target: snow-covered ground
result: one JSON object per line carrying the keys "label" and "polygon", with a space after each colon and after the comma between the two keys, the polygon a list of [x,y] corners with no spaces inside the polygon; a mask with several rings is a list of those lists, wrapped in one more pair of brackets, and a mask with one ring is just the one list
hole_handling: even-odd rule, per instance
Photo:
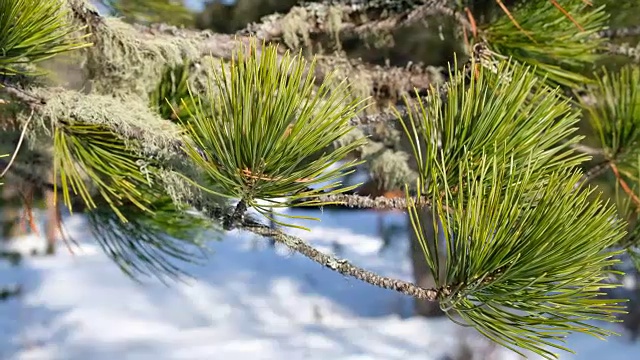
{"label": "snow-covered ground", "polygon": [[[143,359],[225,360],[230,359],[312,359],[325,360],[404,359],[454,359],[461,343],[471,343],[476,349],[476,359],[514,359],[519,358],[506,350],[493,348],[470,329],[460,327],[445,319],[431,320],[411,316],[412,299],[346,278],[297,255],[280,248],[271,249],[265,240],[246,233],[231,232],[220,242],[211,243],[213,253],[207,265],[188,267],[195,279],[186,283],[175,283],[168,287],[158,283],[137,284],[128,278],[106,257],[92,240],[82,217],[71,217],[66,223],[71,235],[82,243],[72,256],[62,245],[56,257],[27,257],[17,268],[0,261],[0,284],[19,283],[24,287],[24,296],[0,303],[0,359],[58,359],[62,360]],[[293,231],[324,251],[335,252],[357,264],[387,275],[411,280],[411,270],[404,237],[380,253],[381,241],[377,233],[376,212],[334,212],[324,211],[319,222],[304,221],[313,231]],[[640,359],[640,344],[629,342],[624,336],[602,341],[580,334],[569,339],[569,346],[579,351],[575,357],[564,353],[560,359]],[[9,246],[24,252],[34,247],[43,248],[43,241],[34,235],[14,240]],[[385,222],[403,223],[404,217],[399,214],[386,215]]]}

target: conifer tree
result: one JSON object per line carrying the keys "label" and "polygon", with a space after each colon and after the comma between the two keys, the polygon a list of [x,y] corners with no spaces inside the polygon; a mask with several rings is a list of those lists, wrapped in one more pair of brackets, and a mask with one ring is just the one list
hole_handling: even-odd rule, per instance
{"label": "conifer tree", "polygon": [[[638,29],[607,29],[607,7],[581,0],[492,1],[492,7],[472,6],[470,1],[428,0],[329,1],[295,5],[287,14],[272,14],[232,35],[180,28],[143,19],[146,24],[130,24],[120,19],[100,15],[84,0],[0,0],[1,86],[0,172],[4,186],[21,181],[53,192],[56,201],[86,216],[97,241],[122,270],[137,279],[145,275],[165,280],[185,275],[177,261],[206,261],[206,245],[201,235],[240,229],[264,236],[340,274],[421,299],[436,301],[452,320],[472,325],[483,335],[515,351],[528,350],[553,359],[568,333],[580,332],[602,337],[612,334],[591,321],[613,321],[625,309],[621,299],[603,297],[605,290],[617,287],[617,265],[624,254],[637,258],[640,155],[636,149],[640,133],[640,72],[637,48],[608,40]],[[429,288],[378,274],[318,250],[286,230],[293,225],[289,215],[273,216],[272,208],[331,204],[365,208],[406,209],[435,285]],[[370,36],[431,17],[448,17],[457,25],[455,34],[463,45],[440,81],[423,67],[374,66],[345,57],[341,49],[314,55],[310,51],[328,35],[335,39]],[[403,183],[406,196],[398,199],[372,198],[351,194],[339,179],[360,163],[374,161],[371,139],[380,126],[399,130],[406,140],[405,164],[380,173],[381,181]],[[84,86],[78,89],[54,85],[41,63],[55,56],[76,59],[83,72]],[[395,87],[401,102],[373,102],[373,88],[391,77],[404,80]],[[613,175],[621,192],[609,202],[591,182],[605,171]],[[611,53],[633,60],[618,70],[605,70],[592,66]],[[582,122],[588,123],[598,139],[597,147],[586,146],[575,129]],[[432,231],[426,231],[420,211],[427,208]],[[275,229],[263,223],[268,217],[280,226]],[[254,208],[260,216],[248,215],[247,209]]]}

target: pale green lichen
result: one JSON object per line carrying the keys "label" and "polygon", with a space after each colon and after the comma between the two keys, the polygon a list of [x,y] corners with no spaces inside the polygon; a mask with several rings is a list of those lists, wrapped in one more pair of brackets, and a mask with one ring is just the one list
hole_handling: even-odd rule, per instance
{"label": "pale green lichen", "polygon": [[305,7],[293,7],[290,12],[279,20],[283,33],[283,40],[285,45],[290,49],[296,49],[300,48],[302,44],[309,46],[311,45],[310,34],[312,27],[309,22],[311,15]]}
{"label": "pale green lichen", "polygon": [[[192,204],[195,199],[201,202],[206,202],[206,207],[213,207],[218,208],[228,204],[228,199],[215,196],[205,192],[188,182],[174,170],[170,169],[160,169],[157,173],[161,181],[166,194],[171,198],[174,203],[188,206]],[[180,171],[183,175],[187,175],[192,179],[198,179],[198,183],[206,183],[202,176],[201,172],[193,171],[193,168],[184,168]]]}
{"label": "pale green lichen", "polygon": [[[378,142],[368,141],[367,143],[357,148],[355,151],[360,159],[365,159],[377,153],[383,149],[384,145]],[[364,132],[360,129],[356,128],[351,131],[340,138],[334,142],[333,146],[337,148],[341,147],[346,146],[364,137]]]}
{"label": "pale green lichen", "polygon": [[[64,127],[64,123],[74,123],[102,125],[116,133],[125,142],[132,153],[139,154],[141,159],[150,159],[146,161],[139,161],[140,170],[143,174],[148,171],[149,161],[158,160],[163,168],[154,170],[167,194],[178,203],[187,204],[192,198],[205,196],[200,191],[189,185],[174,172],[178,171],[192,179],[201,179],[201,171],[180,155],[177,147],[182,139],[180,134],[181,130],[176,124],[161,118],[145,105],[142,100],[131,95],[125,98],[121,98],[98,94],[82,94],[75,91],[58,88],[35,88],[30,91],[35,95],[44,99],[46,103],[39,106],[32,119],[36,121],[33,125],[40,129],[49,129],[55,126]],[[33,165],[31,172],[45,176],[47,171],[51,169],[50,159]],[[51,148],[43,146],[43,138],[51,144],[51,134],[40,138],[40,143],[34,147],[41,151]],[[79,169],[91,192],[95,189],[89,178]],[[29,113],[23,112],[19,116],[21,122]],[[206,184],[206,178],[198,182]]]}
{"label": "pale green lichen", "polygon": [[103,18],[104,24],[95,33],[95,46],[87,50],[88,54],[85,68],[95,91],[121,94],[132,93],[143,96],[156,86],[158,80],[166,67],[183,63],[185,59],[196,60],[202,57],[201,48],[205,35],[200,33],[193,33],[188,36],[178,36],[158,31],[152,35],[144,33],[135,27],[114,18]]}
{"label": "pale green lichen", "polygon": [[76,91],[57,88],[38,88],[30,90],[37,96],[47,100],[38,110],[38,118],[43,128],[51,128],[58,125],[60,121],[77,122],[89,124],[104,125],[126,139],[134,139],[144,153],[153,154],[160,156],[172,156],[171,148],[178,138],[180,129],[174,124],[159,117],[151,111],[144,101],[132,95],[125,97],[119,97],[97,94],[83,94]]}
{"label": "pale green lichen", "polygon": [[341,7],[335,6],[330,7],[327,15],[327,19],[328,31],[331,36],[332,37],[337,50],[342,50],[341,42],[340,37],[340,33],[341,27],[343,23],[343,11]]}
{"label": "pale green lichen", "polygon": [[[368,71],[363,71],[356,62],[356,65],[346,57],[317,55],[317,66],[321,73],[326,74],[331,74],[330,78],[324,78],[330,88],[347,79],[351,92],[352,96],[350,100],[370,98],[373,86],[373,80],[371,75]],[[376,111],[374,107],[365,108],[365,113],[372,113]]]}
{"label": "pale green lichen", "polygon": [[416,172],[411,169],[409,165],[410,157],[406,152],[386,149],[378,156],[371,160],[369,164],[369,170],[371,175],[383,189],[401,189],[406,184],[410,186],[415,183],[418,177]]}

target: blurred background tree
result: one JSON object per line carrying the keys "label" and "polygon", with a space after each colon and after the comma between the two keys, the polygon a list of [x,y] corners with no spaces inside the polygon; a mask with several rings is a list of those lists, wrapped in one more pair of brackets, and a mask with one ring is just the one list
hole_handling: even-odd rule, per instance
{"label": "blurred background tree", "polygon": [[100,0],[96,3],[107,10],[108,15],[120,17],[127,22],[134,23],[150,24],[153,23],[165,23],[173,25],[193,26],[196,13],[185,5],[182,1],[170,0]]}

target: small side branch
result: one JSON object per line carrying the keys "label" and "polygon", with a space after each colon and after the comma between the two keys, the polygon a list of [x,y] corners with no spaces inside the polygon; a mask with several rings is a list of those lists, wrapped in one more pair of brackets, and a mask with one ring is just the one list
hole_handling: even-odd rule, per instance
{"label": "small side branch", "polygon": [[[364,128],[375,125],[383,123],[387,123],[398,120],[397,116],[394,112],[390,111],[386,111],[382,112],[368,115],[357,116],[349,120],[349,124],[352,126]],[[408,113],[405,107],[398,108],[401,116],[404,116]]]}
{"label": "small side branch", "polygon": [[614,44],[610,43],[605,51],[607,53],[613,55],[619,55],[628,57],[636,61],[640,61],[640,44],[636,45],[637,46],[632,46],[627,43],[619,44]]}
{"label": "small side branch", "polygon": [[438,300],[439,292],[434,289],[428,289],[420,287],[412,283],[379,275],[368,270],[355,266],[346,260],[322,253],[299,238],[284,233],[253,221],[245,220],[240,229],[249,231],[258,235],[270,238],[277,242],[319,264],[343,275],[354,278],[381,288],[393,290],[409,296],[432,301]]}
{"label": "small side branch", "polygon": [[640,200],[638,197],[631,188],[626,182],[620,173],[617,167],[614,163],[610,163],[610,166],[616,178],[621,186],[623,190],[630,198],[636,206],[639,211],[640,209]]}
{"label": "small side branch", "polygon": [[570,144],[572,145],[570,147],[574,150],[584,154],[595,156],[600,156],[604,155],[604,153],[602,149],[595,148],[589,147],[589,146],[577,143],[578,144]]}
{"label": "small side branch", "polygon": [[582,176],[581,180],[574,185],[574,189],[577,189],[598,177],[608,170],[611,166],[612,162],[609,160],[604,160],[591,168]]}
{"label": "small side branch", "polygon": [[[408,206],[406,199],[403,197],[388,198],[388,197],[381,196],[373,198],[368,196],[363,196],[355,194],[337,194],[335,195],[327,195],[321,196],[318,200],[322,202],[331,203],[339,203],[346,207],[353,208],[387,210],[406,210]],[[431,206],[431,201],[425,197],[418,198],[414,198],[413,201],[416,207],[426,207]]]}
{"label": "small side branch", "polygon": [[598,34],[599,36],[609,38],[611,39],[638,36],[640,35],[640,24],[635,26],[627,27],[615,29],[609,29],[601,31]]}

